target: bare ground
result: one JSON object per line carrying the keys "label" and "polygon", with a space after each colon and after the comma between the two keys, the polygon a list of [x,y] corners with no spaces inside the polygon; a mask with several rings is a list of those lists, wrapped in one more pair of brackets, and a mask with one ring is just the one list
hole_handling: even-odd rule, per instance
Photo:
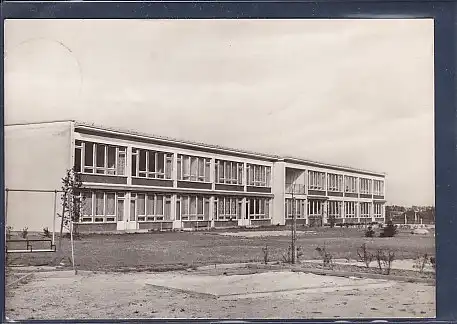
{"label": "bare ground", "polygon": [[[286,236],[242,237],[236,237],[220,235],[228,231],[213,230],[203,232],[180,232],[110,235],[95,234],[82,236],[80,240],[75,242],[75,261],[78,268],[86,270],[109,270],[123,268],[149,267],[164,268],[175,268],[180,265],[183,269],[191,265],[206,265],[223,263],[250,262],[263,261],[262,249],[268,245],[269,261],[281,261],[290,244],[290,238]],[[325,246],[328,252],[332,254],[333,258],[357,258],[357,249],[365,242],[370,250],[385,249],[394,250],[396,259],[413,259],[422,254],[427,253],[431,255],[435,255],[435,239],[432,235],[426,236],[412,235],[408,232],[402,232],[392,238],[364,238],[364,229],[317,228],[312,230],[315,234],[308,234],[309,229],[303,228],[298,238],[297,246],[301,246],[302,259],[320,259],[314,248]],[[11,255],[9,263],[13,265],[36,265],[51,264],[55,253],[26,253]],[[68,238],[63,240],[63,251],[65,256],[70,256],[70,246]],[[239,230],[232,230],[236,233],[243,232]]]}
{"label": "bare ground", "polygon": [[[187,233],[157,233],[114,235],[88,235],[75,242],[76,267],[80,270],[78,275],[65,271],[36,272],[36,267],[26,270],[34,272],[34,276],[6,289],[6,315],[12,319],[70,319],[165,318],[350,318],[435,317],[435,286],[427,283],[409,283],[409,279],[433,281],[434,274],[392,268],[392,275],[405,278],[388,287],[369,289],[336,290],[331,292],[318,292],[275,294],[235,300],[224,300],[144,284],[153,275],[150,271],[172,271],[183,274],[175,271],[206,265],[205,270],[198,270],[201,275],[225,275],[239,274],[235,262],[263,262],[263,247],[268,246],[269,261],[282,261],[291,240],[286,236],[240,237],[221,235],[221,231]],[[304,232],[298,238],[303,260],[320,259],[314,248],[325,246],[334,258],[357,258],[357,248],[366,243],[370,250],[383,249],[395,250],[395,260],[413,259],[422,254],[434,255],[435,245],[433,236],[414,236],[405,231],[393,238],[363,238],[363,229],[316,229],[316,234],[308,235]],[[10,265],[34,266],[48,264],[53,260],[54,253],[13,254],[9,260]],[[377,269],[365,269],[348,264],[335,264],[333,271],[354,272],[377,273]],[[9,267],[7,284],[23,275],[26,268]],[[234,266],[229,270],[210,270],[214,265],[229,262]],[[69,256],[70,248],[68,240],[63,241],[64,256]],[[315,263],[302,263],[301,268],[312,269],[319,268]],[[244,269],[247,275],[253,271]]]}
{"label": "bare ground", "polygon": [[[265,318],[351,318],[358,317],[381,318],[404,317],[435,317],[435,286],[419,283],[393,282],[388,286],[376,289],[356,288],[348,290],[340,289],[330,292],[285,293],[259,297],[230,300],[223,300],[193,293],[147,285],[148,281],[157,274],[145,272],[135,273],[121,273],[79,272],[76,276],[71,271],[56,271],[52,272],[35,273],[33,278],[12,288],[7,290],[6,315],[11,319],[75,319],[156,318]],[[168,273],[184,277],[189,273],[183,272]],[[208,276],[208,269],[200,274]],[[197,270],[192,275],[198,274]]]}

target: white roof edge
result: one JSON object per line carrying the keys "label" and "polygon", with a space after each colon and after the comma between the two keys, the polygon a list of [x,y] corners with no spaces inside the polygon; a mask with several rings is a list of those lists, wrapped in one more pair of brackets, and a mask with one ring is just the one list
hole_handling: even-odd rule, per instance
{"label": "white roof edge", "polygon": [[331,164],[290,156],[281,156],[245,150],[231,148],[204,143],[188,141],[174,138],[139,132],[133,130],[108,127],[91,123],[84,122],[72,119],[64,119],[60,120],[42,121],[35,122],[6,124],[3,126],[17,126],[22,125],[45,124],[65,122],[73,122],[75,126],[93,128],[101,131],[110,132],[122,133],[133,136],[141,137],[169,142],[197,147],[199,148],[216,150],[225,152],[257,157],[274,161],[285,161],[289,160],[299,162],[297,163],[314,164],[327,168],[337,168],[356,173],[367,173],[379,176],[386,177],[388,174],[369,170],[364,170],[346,166]]}
{"label": "white roof edge", "polygon": [[75,122],[75,120],[67,119],[64,119],[60,120],[52,120],[46,121],[28,122],[23,122],[6,124],[5,122],[4,126],[6,127],[11,126],[21,126],[32,125],[47,124],[58,123],[71,122]]}
{"label": "white roof edge", "polygon": [[83,127],[92,128],[102,131],[122,133],[132,136],[143,137],[155,140],[169,142],[197,147],[204,149],[208,149],[221,151],[238,154],[254,156],[261,158],[275,161],[281,158],[279,156],[262,153],[231,148],[220,146],[204,143],[188,141],[183,140],[174,138],[150,134],[135,131],[131,130],[107,127],[99,125],[75,121],[75,126]]}
{"label": "white roof edge", "polygon": [[294,162],[296,162],[306,164],[315,164],[324,168],[338,168],[347,171],[358,173],[367,173],[378,176],[385,177],[388,175],[386,173],[378,172],[371,170],[359,169],[357,168],[340,165],[324,163],[322,162],[304,159],[296,157],[288,156],[287,156],[283,158],[287,163],[287,160]]}

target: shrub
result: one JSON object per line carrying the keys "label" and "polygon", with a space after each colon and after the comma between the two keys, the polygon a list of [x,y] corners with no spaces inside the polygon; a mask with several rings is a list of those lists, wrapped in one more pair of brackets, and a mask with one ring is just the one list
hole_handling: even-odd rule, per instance
{"label": "shrub", "polygon": [[372,229],[372,225],[371,227],[370,225],[365,233],[365,237],[374,237],[375,233],[376,232]]}
{"label": "shrub", "polygon": [[325,247],[322,248],[318,247],[315,250],[318,252],[322,259],[323,263],[323,267],[330,267],[330,269],[333,265],[333,256],[328,252],[327,251]]}
{"label": "shrub", "polygon": [[283,262],[286,263],[291,263],[292,261],[292,250],[291,245],[289,245],[287,251],[283,254],[282,259],[283,257]]}
{"label": "shrub", "polygon": [[26,239],[28,235],[28,227],[24,227],[21,232],[21,234],[20,234],[22,238]]}
{"label": "shrub", "polygon": [[297,256],[297,262],[303,255],[302,249],[299,245],[296,249],[297,249],[297,253],[296,258]]}
{"label": "shrub", "polygon": [[394,237],[397,233],[397,226],[393,224],[394,223],[390,220],[389,220],[384,228],[383,227],[381,234],[380,232],[380,237]]}
{"label": "shrub", "polygon": [[434,270],[436,271],[436,258],[434,257],[430,257],[430,262]]}
{"label": "shrub", "polygon": [[418,256],[415,260],[413,267],[414,268],[418,269],[420,273],[423,273],[425,267],[429,262],[430,261],[429,257],[427,253],[425,253],[423,254]]}
{"label": "shrub", "polygon": [[336,223],[335,217],[334,216],[330,216],[332,217],[329,217],[329,224],[330,228],[334,228]]}
{"label": "shrub", "polygon": [[370,263],[372,262],[374,257],[372,253],[369,252],[365,243],[361,246],[361,247],[357,249],[357,254],[359,258],[359,261],[365,263],[366,268],[369,268]]}
{"label": "shrub", "polygon": [[[284,253],[282,258],[284,263],[292,263],[292,247],[293,246],[289,245],[287,250],[286,253]],[[296,249],[296,257],[295,261],[297,262],[302,255],[303,257],[302,248],[299,246],[297,246]]]}
{"label": "shrub", "polygon": [[385,274],[388,275],[390,274],[392,264],[395,259],[395,253],[392,251],[385,251],[381,249],[378,249],[376,254],[376,258],[380,272],[382,274],[384,269]]}
{"label": "shrub", "polygon": [[51,234],[48,228],[48,227],[44,228],[43,229],[43,236],[49,238],[51,237]]}
{"label": "shrub", "polygon": [[262,247],[263,254],[264,264],[267,264],[269,261],[269,256],[268,245],[266,245],[263,249]]}

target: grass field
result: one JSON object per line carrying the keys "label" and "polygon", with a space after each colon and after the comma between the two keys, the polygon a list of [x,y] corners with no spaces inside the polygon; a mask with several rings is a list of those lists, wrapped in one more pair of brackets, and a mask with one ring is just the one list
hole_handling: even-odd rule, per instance
{"label": "grass field", "polygon": [[[219,235],[218,231],[203,232],[180,232],[108,235],[94,234],[82,236],[80,240],[75,241],[75,260],[77,268],[83,270],[146,269],[163,270],[185,268],[192,266],[222,263],[253,262],[263,261],[263,248],[268,245],[269,261],[281,261],[290,243],[290,238],[286,236],[252,237],[253,238],[234,237]],[[387,249],[394,250],[396,254],[396,259],[406,259],[415,258],[422,253],[435,254],[435,238],[431,235],[424,236],[413,235],[408,232],[400,232],[395,238],[364,238],[364,229],[319,228],[311,230],[316,234],[304,234],[299,236],[297,245],[301,247],[303,255],[300,259],[313,259],[320,258],[314,248],[324,246],[336,258],[357,257],[357,249],[365,242],[370,249]],[[9,255],[9,261],[10,265],[39,265],[50,264],[56,253],[25,253]],[[70,256],[70,246],[68,238],[63,240],[63,248],[65,256]]]}

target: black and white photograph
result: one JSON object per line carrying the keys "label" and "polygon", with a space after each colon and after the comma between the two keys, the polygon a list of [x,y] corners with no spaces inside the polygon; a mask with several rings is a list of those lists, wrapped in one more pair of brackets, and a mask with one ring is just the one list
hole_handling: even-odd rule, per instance
{"label": "black and white photograph", "polygon": [[137,319],[275,319],[436,318],[434,63],[434,19],[5,19],[4,24],[5,266],[5,313],[8,320]]}

